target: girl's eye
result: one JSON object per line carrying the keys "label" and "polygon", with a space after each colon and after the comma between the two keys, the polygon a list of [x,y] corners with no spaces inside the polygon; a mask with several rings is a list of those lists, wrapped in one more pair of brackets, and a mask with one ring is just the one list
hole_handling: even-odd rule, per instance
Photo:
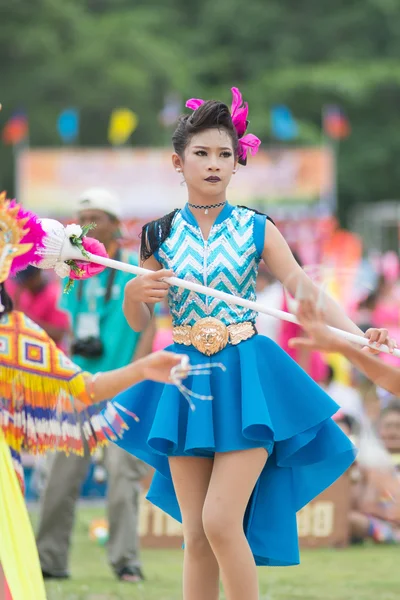
{"label": "girl's eye", "polygon": [[[200,156],[207,156],[207,152],[204,150],[199,150],[195,152],[195,155]],[[225,158],[228,158],[232,156],[232,153],[229,151],[225,151],[221,153],[221,156]]]}

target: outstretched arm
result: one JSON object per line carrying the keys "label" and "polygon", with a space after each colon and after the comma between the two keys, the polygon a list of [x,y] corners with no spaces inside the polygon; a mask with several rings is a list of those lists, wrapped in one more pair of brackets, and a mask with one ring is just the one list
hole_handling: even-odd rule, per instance
{"label": "outstretched arm", "polygon": [[371,355],[369,351],[364,351],[352,345],[348,342],[338,336],[327,327],[323,320],[321,313],[317,311],[315,302],[308,300],[300,301],[297,317],[309,338],[294,338],[288,342],[291,347],[304,348],[328,352],[336,352],[340,353],[377,385],[387,390],[395,396],[400,396],[400,370],[385,363]]}
{"label": "outstretched arm", "polygon": [[[364,335],[360,328],[348,317],[340,306],[329,296],[321,291],[312,281],[296,261],[286,241],[274,224],[267,220],[265,234],[264,249],[262,257],[272,274],[282,283],[292,296],[297,299],[308,298],[316,302],[322,297],[327,322],[332,326],[352,333],[358,335]],[[383,342],[387,337],[387,330],[382,330],[382,337],[379,341]]]}
{"label": "outstretched arm", "polygon": [[[107,399],[112,398],[130,387],[144,380],[152,380],[157,382],[166,383],[171,382],[171,370],[182,363],[182,355],[178,355],[170,352],[161,351],[146,356],[137,360],[123,368],[96,374],[93,378],[89,375],[85,375],[85,382],[88,393],[91,398],[93,403],[97,403]],[[179,369],[178,376],[183,379],[187,376],[187,367]]]}

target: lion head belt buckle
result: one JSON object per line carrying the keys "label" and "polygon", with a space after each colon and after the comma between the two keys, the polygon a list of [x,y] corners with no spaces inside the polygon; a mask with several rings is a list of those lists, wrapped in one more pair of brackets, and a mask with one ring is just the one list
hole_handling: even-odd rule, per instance
{"label": "lion head belt buckle", "polygon": [[229,337],[229,333],[226,325],[217,319],[212,317],[206,317],[196,322],[191,329],[191,343],[198,351],[208,356],[215,354],[225,348],[228,342]]}

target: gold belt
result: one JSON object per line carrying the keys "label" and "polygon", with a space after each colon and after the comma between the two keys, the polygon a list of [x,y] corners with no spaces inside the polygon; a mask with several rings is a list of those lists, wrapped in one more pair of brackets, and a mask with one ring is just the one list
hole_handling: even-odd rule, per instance
{"label": "gold belt", "polygon": [[252,337],[257,333],[254,323],[250,322],[245,322],[229,325],[227,326],[216,318],[210,317],[205,317],[196,322],[194,326],[177,326],[173,328],[173,341],[178,344],[182,344],[187,346],[192,345],[199,351],[208,356],[215,354],[225,348],[228,343],[235,345]]}

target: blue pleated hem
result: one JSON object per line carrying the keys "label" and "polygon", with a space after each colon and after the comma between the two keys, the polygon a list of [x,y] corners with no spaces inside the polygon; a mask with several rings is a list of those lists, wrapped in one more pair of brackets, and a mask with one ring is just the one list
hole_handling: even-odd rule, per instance
{"label": "blue pleated hem", "polygon": [[[348,469],[355,457],[355,448],[331,418],[338,409],[338,405],[280,348],[270,339],[258,335],[236,346],[230,346],[210,359],[192,348],[173,345],[167,350],[189,354],[191,365],[220,362],[226,366],[226,373],[217,368],[209,375],[199,375],[185,380],[185,385],[197,394],[212,396],[213,400],[195,400],[195,411],[191,410],[187,402],[175,386],[146,381],[131,388],[114,399],[114,406],[130,427],[118,445],[157,469],[147,496],[150,501],[180,522],[181,516],[171,477],[168,456],[188,456],[213,457],[214,453],[263,447],[268,451],[269,457],[257,483],[248,506],[244,523],[245,531],[257,565],[287,566],[299,563],[296,512],[330,485]],[[118,404],[139,416],[139,422],[130,419]],[[106,410],[102,414],[112,423],[111,414]]]}

